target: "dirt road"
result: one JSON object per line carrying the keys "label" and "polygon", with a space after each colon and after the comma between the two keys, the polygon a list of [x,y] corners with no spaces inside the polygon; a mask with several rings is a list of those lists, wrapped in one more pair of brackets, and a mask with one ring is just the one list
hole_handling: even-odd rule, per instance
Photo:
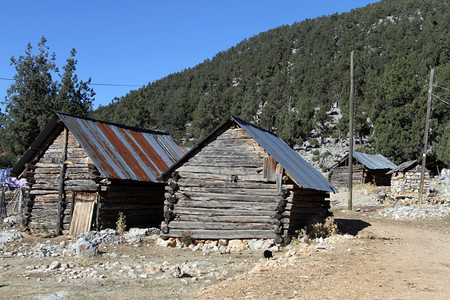
{"label": "dirt road", "polygon": [[311,255],[297,255],[294,266],[276,268],[231,279],[201,293],[200,299],[450,299],[450,254],[449,215],[445,219],[421,221],[399,221],[371,218],[368,214],[338,211],[334,213],[338,220],[346,225],[348,230],[358,234],[353,238],[337,244],[333,251],[319,251]]}
{"label": "dirt road", "polygon": [[[327,240],[327,247],[298,246],[294,249],[274,253],[274,259],[264,260],[261,251],[245,251],[227,254],[194,252],[188,249],[168,248],[157,246],[148,241],[142,243],[101,246],[100,250],[106,255],[82,260],[75,257],[35,257],[6,256],[0,257],[0,299],[246,299],[450,299],[450,237],[449,233],[450,215],[443,218],[409,221],[380,218],[374,207],[360,207],[360,212],[348,212],[336,206],[334,213],[336,220],[341,224],[345,234]],[[164,270],[153,270],[154,263],[173,271],[175,266],[195,262],[195,277],[174,277]],[[30,244],[27,249],[36,248],[37,243],[59,244],[64,237],[45,239],[29,237],[23,241],[6,244],[3,254],[26,243]],[[44,266],[48,267],[56,259],[64,265],[73,265],[67,269],[60,269],[39,271]],[[73,274],[84,275],[74,279]]]}

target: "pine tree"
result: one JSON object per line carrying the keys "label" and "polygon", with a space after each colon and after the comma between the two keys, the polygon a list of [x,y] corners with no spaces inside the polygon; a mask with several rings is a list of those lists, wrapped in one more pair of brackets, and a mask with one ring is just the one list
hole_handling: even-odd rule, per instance
{"label": "pine tree", "polygon": [[38,44],[39,53],[35,55],[32,53],[33,47],[29,43],[24,54],[17,58],[11,57],[11,63],[15,68],[17,73],[14,77],[14,82],[7,91],[7,95],[3,104],[6,104],[6,115],[2,142],[8,152],[17,155],[21,154],[31,143],[46,123],[52,114],[53,103],[57,93],[57,86],[52,77],[58,70],[55,63],[55,54],[49,55],[49,48],[46,44],[46,40],[43,36]]}

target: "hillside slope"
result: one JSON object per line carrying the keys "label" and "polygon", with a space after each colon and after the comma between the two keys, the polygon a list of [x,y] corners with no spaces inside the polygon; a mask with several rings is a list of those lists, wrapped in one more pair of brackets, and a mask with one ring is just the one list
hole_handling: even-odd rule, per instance
{"label": "hillside slope", "polygon": [[[435,92],[442,99],[449,99],[448,84],[450,76],[449,48],[450,38],[448,21],[450,17],[449,0],[383,0],[377,3],[345,13],[311,19],[267,31],[242,42],[191,69],[167,76],[94,111],[93,117],[140,127],[169,132],[180,142],[188,145],[193,144],[208,133],[231,113],[266,129],[273,130],[292,146],[308,139],[313,129],[321,137],[343,138],[348,131],[349,73],[350,51],[355,50],[355,68],[356,134],[373,138],[374,151],[380,152],[397,162],[420,157],[424,130],[428,79],[431,67],[436,69]],[[450,115],[446,104],[437,100],[433,104],[432,127],[430,140],[433,146],[433,155],[450,165]],[[338,105],[344,113],[341,121],[330,126],[328,111],[333,105]]]}

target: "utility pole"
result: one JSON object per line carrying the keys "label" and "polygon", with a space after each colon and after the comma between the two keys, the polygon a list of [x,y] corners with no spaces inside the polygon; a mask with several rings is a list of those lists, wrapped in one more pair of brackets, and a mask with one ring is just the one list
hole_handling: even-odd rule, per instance
{"label": "utility pole", "polygon": [[354,76],[353,72],[354,66],[353,67],[354,61],[354,51],[351,52],[350,75],[351,80],[350,85],[350,101],[349,124],[349,148],[348,171],[348,210],[351,211],[352,209],[352,194],[353,172],[353,117],[354,113],[353,102],[354,94],[353,96],[354,90]]}
{"label": "utility pole", "polygon": [[428,91],[428,101],[427,106],[426,121],[425,128],[424,141],[424,145],[422,161],[422,165],[421,176],[419,192],[419,205],[422,205],[423,194],[424,184],[424,177],[425,173],[426,157],[427,150],[428,136],[429,128],[430,116],[431,108],[432,94],[432,90],[434,75],[434,69],[431,69],[430,76],[429,86]]}

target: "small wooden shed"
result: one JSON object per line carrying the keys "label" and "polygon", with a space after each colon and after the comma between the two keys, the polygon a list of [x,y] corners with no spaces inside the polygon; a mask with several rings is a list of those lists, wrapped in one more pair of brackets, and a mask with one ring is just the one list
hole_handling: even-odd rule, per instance
{"label": "small wooden shed", "polygon": [[26,178],[30,189],[26,215],[28,227],[33,231],[55,233],[69,233],[75,235],[89,230],[93,227],[98,230],[104,228],[115,228],[119,213],[125,214],[127,227],[146,227],[159,226],[162,219],[164,196],[164,184],[157,181],[157,177],[185,154],[167,134],[135,128],[57,113],[50,121],[11,171],[13,176]]}
{"label": "small wooden shed", "polygon": [[[353,184],[368,183],[372,183],[378,186],[390,186],[391,182],[391,175],[386,173],[397,166],[387,158],[380,154],[369,154],[353,151],[353,172],[352,176],[353,180]],[[348,184],[348,169],[349,155],[347,154],[340,161],[330,168],[328,179],[332,184],[338,187],[346,187]]]}
{"label": "small wooden shed", "polygon": [[329,214],[329,203],[326,199],[330,192],[336,192],[335,188],[316,170],[276,135],[234,117],[229,118],[163,174],[161,178],[168,181],[163,221],[161,227],[163,237],[180,237],[186,232],[195,239],[238,239],[257,238],[274,239],[278,242],[295,235],[297,230],[302,228],[312,222],[323,221]]}
{"label": "small wooden shed", "polygon": [[[422,167],[417,160],[413,160],[405,162],[388,172],[391,176],[391,193],[392,197],[397,198],[419,198],[419,194],[421,175]],[[423,194],[428,195],[430,191],[430,176],[429,172],[425,168],[424,175],[424,185]]]}

